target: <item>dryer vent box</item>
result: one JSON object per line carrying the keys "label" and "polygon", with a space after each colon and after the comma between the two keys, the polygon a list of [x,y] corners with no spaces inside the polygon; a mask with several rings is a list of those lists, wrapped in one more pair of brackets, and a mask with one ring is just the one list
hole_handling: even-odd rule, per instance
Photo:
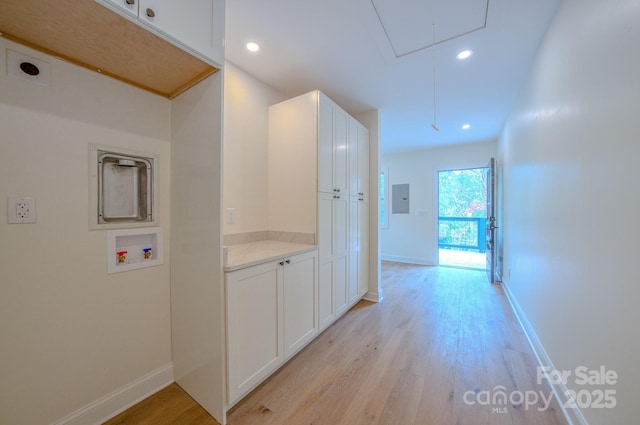
{"label": "dryer vent box", "polygon": [[112,228],[150,225],[155,222],[154,216],[155,208],[154,204],[155,162],[153,156],[133,155],[128,153],[101,149],[96,147],[92,147],[95,164],[95,180],[92,184],[96,191],[95,197],[95,205],[92,206],[93,224],[92,228]]}

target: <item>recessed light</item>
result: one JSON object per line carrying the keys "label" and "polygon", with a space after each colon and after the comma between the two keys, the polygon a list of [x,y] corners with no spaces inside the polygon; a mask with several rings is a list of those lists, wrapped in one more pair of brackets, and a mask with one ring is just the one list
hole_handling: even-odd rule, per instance
{"label": "recessed light", "polygon": [[260,50],[260,46],[255,42],[249,42],[246,44],[246,48],[251,52],[256,52]]}
{"label": "recessed light", "polygon": [[466,123],[464,124],[463,124],[461,128],[464,130],[468,130],[471,127],[470,124]]}
{"label": "recessed light", "polygon": [[473,53],[473,51],[471,50],[463,50],[457,54],[457,58],[461,60],[463,60],[469,58]]}

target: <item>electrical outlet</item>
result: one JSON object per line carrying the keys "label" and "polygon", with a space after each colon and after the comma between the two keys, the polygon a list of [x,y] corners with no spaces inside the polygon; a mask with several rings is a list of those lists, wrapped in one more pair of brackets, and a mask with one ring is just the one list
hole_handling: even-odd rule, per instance
{"label": "electrical outlet", "polygon": [[7,215],[9,224],[13,224],[36,223],[36,209],[35,198],[31,197],[8,197],[8,213]]}

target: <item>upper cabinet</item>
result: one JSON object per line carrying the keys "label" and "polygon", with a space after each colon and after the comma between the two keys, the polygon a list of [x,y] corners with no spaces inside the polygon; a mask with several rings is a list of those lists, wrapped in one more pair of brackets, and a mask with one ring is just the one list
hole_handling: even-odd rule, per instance
{"label": "upper cabinet", "polygon": [[268,158],[269,222],[273,230],[307,233],[317,233],[317,192],[343,196],[369,197],[369,131],[321,91],[312,91],[269,107],[269,141]]}
{"label": "upper cabinet", "polygon": [[163,0],[64,0],[3,0],[0,4],[0,33],[2,37],[19,43],[165,97],[172,98],[218,70],[224,64],[224,0],[193,0],[186,2]]}
{"label": "upper cabinet", "polygon": [[191,53],[214,66],[221,67],[224,61],[224,50],[223,46],[224,32],[224,0],[193,0],[186,2],[180,2],[173,0],[95,0],[120,13],[124,16],[142,25],[173,44]]}
{"label": "upper cabinet", "polygon": [[348,153],[349,163],[349,195],[353,196],[366,197],[369,195],[369,130],[353,118],[349,117],[349,123]]}
{"label": "upper cabinet", "polygon": [[319,156],[318,171],[318,192],[347,194],[348,190],[347,178],[348,162],[347,152],[349,124],[349,115],[326,96],[320,94],[319,105],[318,152]]}

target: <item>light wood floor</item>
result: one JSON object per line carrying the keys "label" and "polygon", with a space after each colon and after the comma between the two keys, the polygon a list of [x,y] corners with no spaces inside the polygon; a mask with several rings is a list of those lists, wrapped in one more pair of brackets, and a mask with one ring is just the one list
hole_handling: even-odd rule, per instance
{"label": "light wood floor", "polygon": [[[382,262],[384,301],[378,304],[362,301],[235,407],[228,414],[228,425],[289,425],[428,424],[439,425],[458,424],[481,425],[566,425],[555,399],[546,410],[542,401],[529,406],[519,401],[518,394],[535,391],[549,398],[548,386],[536,384],[537,363],[500,287],[488,284],[483,272]],[[115,418],[106,424],[216,424],[213,420],[175,384]],[[483,395],[494,395],[501,389],[515,402],[506,404],[481,404]]]}

